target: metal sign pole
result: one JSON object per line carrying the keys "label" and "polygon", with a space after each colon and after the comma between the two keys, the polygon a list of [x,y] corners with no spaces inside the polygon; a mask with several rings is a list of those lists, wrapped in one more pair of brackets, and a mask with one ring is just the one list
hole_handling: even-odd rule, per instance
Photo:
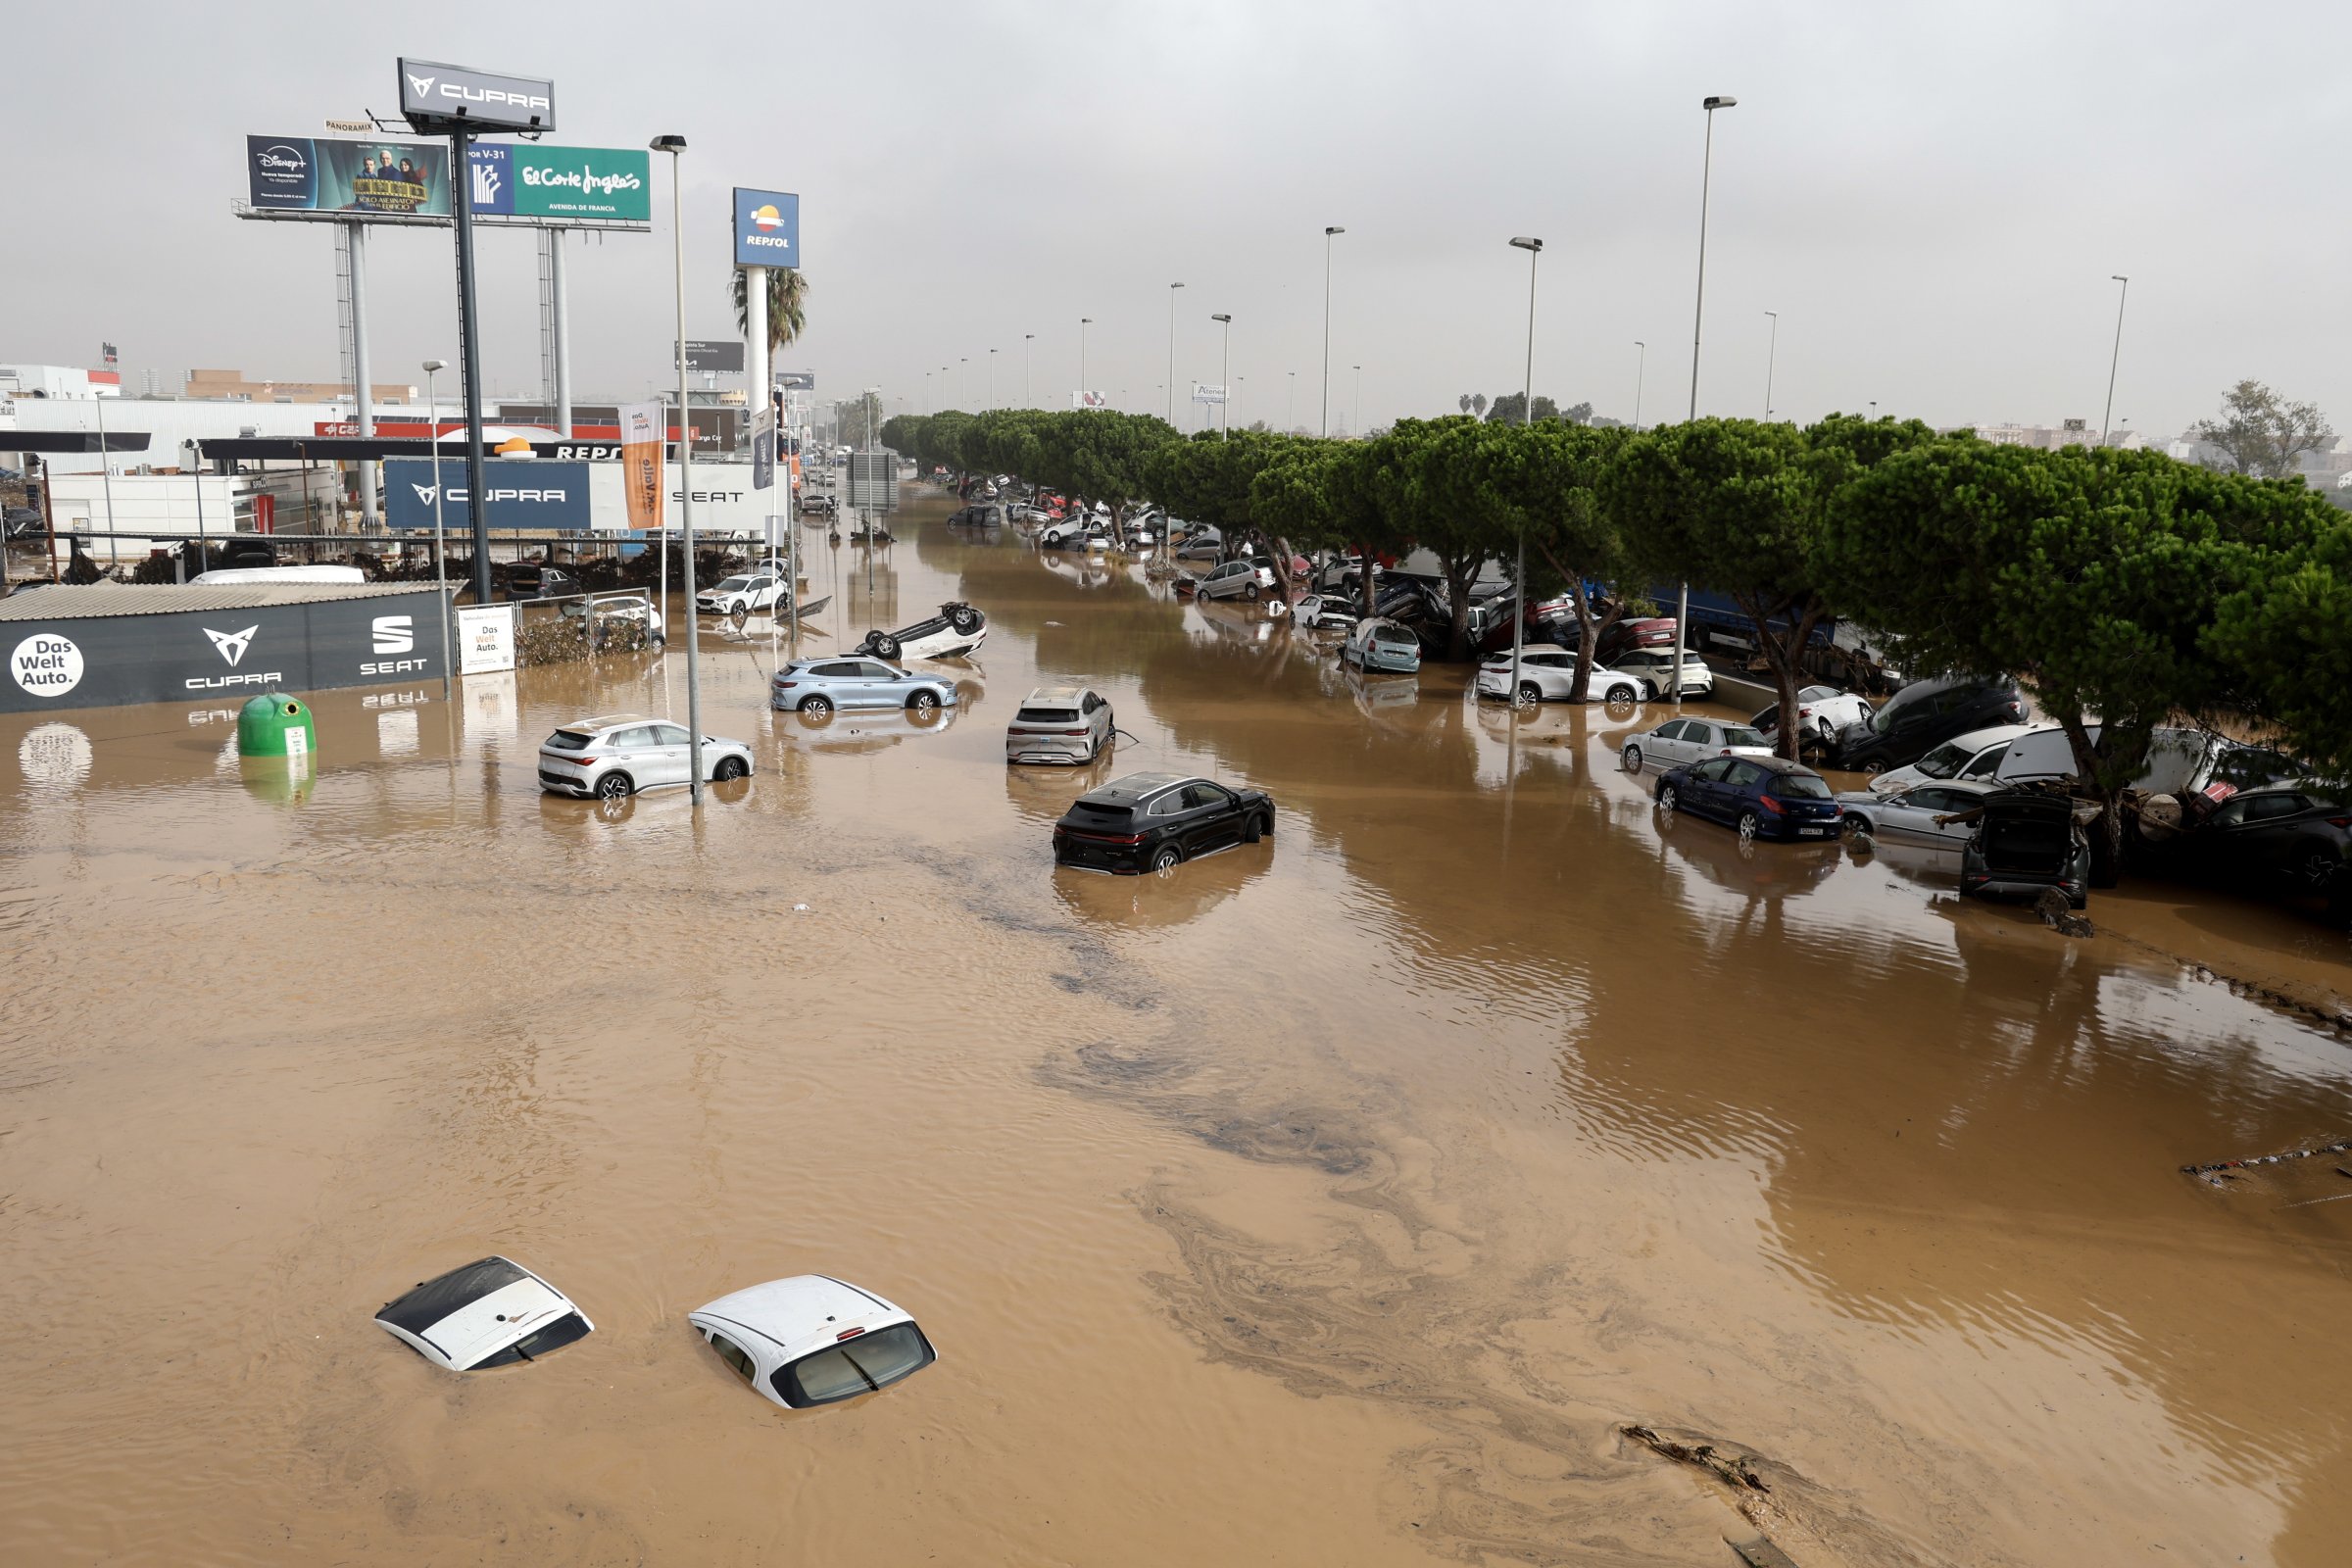
{"label": "metal sign pole", "polygon": [[470,134],[462,129],[451,133],[453,208],[455,216],[463,389],[466,429],[466,466],[473,550],[472,586],[476,605],[492,603],[484,461],[478,334],[475,314],[475,288],[471,202]]}

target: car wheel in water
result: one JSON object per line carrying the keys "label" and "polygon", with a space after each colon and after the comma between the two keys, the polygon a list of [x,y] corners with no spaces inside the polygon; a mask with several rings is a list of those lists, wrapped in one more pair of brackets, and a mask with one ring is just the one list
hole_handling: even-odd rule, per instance
{"label": "car wheel in water", "polygon": [[1246,586],[1243,592],[1243,598],[1253,603],[1261,598],[1261,589],[1254,581]]}
{"label": "car wheel in water", "polygon": [[1873,829],[1869,819],[1856,814],[1847,814],[1841,825],[1841,836],[1848,841],[1866,841],[1872,837]]}
{"label": "car wheel in water", "polygon": [[1657,796],[1658,805],[1663,811],[1671,817],[1676,811],[1678,804],[1678,794],[1676,788],[1670,784],[1661,786]]}
{"label": "car wheel in water", "polygon": [[2300,881],[2309,892],[2324,893],[2329,890],[2337,877],[2339,863],[2335,858],[2324,852],[2315,850],[2307,853],[2300,864],[2298,875]]}
{"label": "car wheel in water", "polygon": [[1518,689],[1518,702],[1523,705],[1532,706],[1540,704],[1542,697],[1541,689],[1535,682],[1523,682]]}
{"label": "car wheel in water", "polygon": [[1602,701],[1610,708],[1630,708],[1639,700],[1634,688],[1621,684],[1609,686]]}
{"label": "car wheel in water", "polygon": [[748,765],[741,758],[728,757],[720,760],[714,768],[713,779],[717,782],[728,782],[745,777],[749,770]]}
{"label": "car wheel in water", "polygon": [[1175,847],[1169,846],[1158,850],[1151,862],[1152,870],[1156,873],[1164,875],[1172,871],[1181,862],[1181,855]]}
{"label": "car wheel in water", "polygon": [[1643,760],[1641,749],[1637,746],[1629,745],[1622,752],[1621,760],[1626,772],[1638,775],[1642,771]]}
{"label": "car wheel in water", "polygon": [[1256,813],[1252,813],[1246,818],[1243,833],[1243,843],[1248,844],[1257,844],[1262,838],[1261,818]]}
{"label": "car wheel in water", "polygon": [[812,695],[804,699],[799,706],[798,711],[805,716],[817,719],[828,717],[832,713],[834,706],[830,699],[822,696]]}
{"label": "car wheel in water", "polygon": [[596,787],[596,793],[603,800],[615,801],[624,799],[633,793],[633,781],[624,773],[615,771],[603,775]]}
{"label": "car wheel in water", "polygon": [[1737,826],[1739,837],[1742,843],[1753,843],[1761,834],[1761,819],[1759,814],[1751,809],[1740,812]]}
{"label": "car wheel in water", "polygon": [[909,711],[921,715],[928,715],[940,708],[940,701],[936,693],[927,689],[918,689],[909,695],[906,706]]}

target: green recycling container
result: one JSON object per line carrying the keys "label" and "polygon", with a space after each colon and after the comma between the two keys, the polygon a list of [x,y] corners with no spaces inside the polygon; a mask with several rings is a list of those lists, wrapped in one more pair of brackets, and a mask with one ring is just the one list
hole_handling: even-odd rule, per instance
{"label": "green recycling container", "polygon": [[313,717],[306,702],[277,692],[253,697],[241,709],[238,723],[239,756],[246,758],[308,758],[316,752],[316,738]]}

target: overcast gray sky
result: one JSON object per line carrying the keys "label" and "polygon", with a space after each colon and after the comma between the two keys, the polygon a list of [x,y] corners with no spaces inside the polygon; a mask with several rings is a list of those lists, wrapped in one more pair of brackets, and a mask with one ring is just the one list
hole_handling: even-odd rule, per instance
{"label": "overcast gray sky", "polygon": [[[1716,125],[1701,413],[1763,412],[1769,310],[1781,313],[1774,407],[1798,420],[1866,405],[1937,422],[2100,418],[2121,271],[2132,277],[2115,416],[2165,435],[2212,410],[2229,381],[2254,375],[2352,421],[2340,163],[2352,123],[2349,6],[1723,4],[906,4],[646,7],[578,0],[561,7],[415,4],[384,8],[151,4],[27,8],[10,20],[10,236],[0,251],[0,356],[88,366],[114,340],[133,391],[146,368],[332,379],[338,367],[329,227],[235,220],[245,133],[319,133],[321,118],[390,113],[400,53],[555,77],[564,144],[638,147],[658,131],[685,134],[689,335],[724,336],[729,186],[799,190],[811,303],[806,339],[783,363],[814,369],[827,393],[877,383],[894,398],[979,407],[994,347],[998,403],[1023,401],[1025,333],[1034,333],[1033,401],[1063,407],[1078,378],[1078,318],[1092,316],[1088,379],[1134,409],[1160,406],[1175,279],[1175,382],[1219,377],[1216,312],[1232,313],[1236,417],[1315,422],[1322,368],[1323,225],[1347,225],[1334,253],[1332,414],[1368,422],[1453,410],[1457,394],[1519,387],[1528,275],[1510,235],[1544,237],[1535,354],[1538,391],[1630,417],[1642,339],[1648,342],[1643,420],[1677,415],[1689,401],[1704,94],[1738,95]],[[638,395],[668,378],[671,278],[666,160],[656,166],[657,233],[590,243],[572,269],[578,393]],[[456,358],[451,236],[434,230],[379,233],[370,271],[376,379],[413,378],[422,357]],[[485,373],[502,394],[535,393],[539,367],[531,240],[506,231],[484,240]]]}

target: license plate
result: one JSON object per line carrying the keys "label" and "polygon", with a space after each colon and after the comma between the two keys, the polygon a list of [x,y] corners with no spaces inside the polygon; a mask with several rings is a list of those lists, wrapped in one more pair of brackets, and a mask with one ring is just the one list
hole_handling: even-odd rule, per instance
{"label": "license plate", "polygon": [[1799,836],[1823,836],[1827,830],[1822,827],[1799,827],[1798,832]]}

